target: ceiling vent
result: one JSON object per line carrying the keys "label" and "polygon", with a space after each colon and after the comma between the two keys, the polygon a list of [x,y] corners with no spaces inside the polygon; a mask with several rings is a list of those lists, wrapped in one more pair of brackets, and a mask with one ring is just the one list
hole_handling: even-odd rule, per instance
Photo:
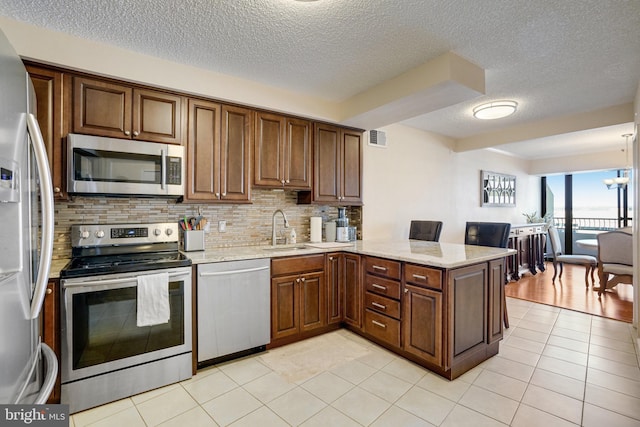
{"label": "ceiling vent", "polygon": [[370,130],[369,133],[369,145],[380,147],[385,147],[386,149],[387,144],[386,133],[382,131],[376,130]]}

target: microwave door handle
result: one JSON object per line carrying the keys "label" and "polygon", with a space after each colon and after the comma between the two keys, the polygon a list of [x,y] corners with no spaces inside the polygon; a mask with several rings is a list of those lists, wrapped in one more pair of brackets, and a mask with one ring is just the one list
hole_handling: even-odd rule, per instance
{"label": "microwave door handle", "polygon": [[161,189],[165,190],[166,186],[166,155],[165,150],[161,150]]}
{"label": "microwave door handle", "polygon": [[41,249],[37,277],[35,281],[35,288],[31,304],[30,315],[32,320],[39,316],[44,299],[50,271],[50,263],[52,256],[54,233],[54,225],[53,194],[51,176],[44,142],[36,117],[30,113],[27,116],[27,127],[32,143],[39,176],[42,218]]}

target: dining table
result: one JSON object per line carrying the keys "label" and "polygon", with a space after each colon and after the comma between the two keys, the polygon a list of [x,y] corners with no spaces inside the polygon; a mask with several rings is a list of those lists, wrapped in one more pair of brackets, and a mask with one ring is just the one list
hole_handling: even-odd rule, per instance
{"label": "dining table", "polygon": [[598,243],[597,239],[578,239],[580,240],[576,240],[576,245],[579,247],[586,249],[597,249],[598,247]]}

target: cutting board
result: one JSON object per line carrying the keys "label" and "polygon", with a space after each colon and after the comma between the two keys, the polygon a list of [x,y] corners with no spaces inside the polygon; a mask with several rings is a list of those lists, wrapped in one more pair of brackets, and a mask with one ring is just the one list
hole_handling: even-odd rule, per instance
{"label": "cutting board", "polygon": [[354,244],[351,242],[345,242],[347,243],[339,242],[320,242],[316,243],[306,243],[306,246],[310,247],[319,248],[336,248],[352,246]]}

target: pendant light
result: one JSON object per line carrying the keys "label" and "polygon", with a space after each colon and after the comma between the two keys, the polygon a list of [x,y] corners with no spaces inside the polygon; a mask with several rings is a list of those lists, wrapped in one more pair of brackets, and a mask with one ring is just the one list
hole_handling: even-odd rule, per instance
{"label": "pendant light", "polygon": [[629,138],[633,134],[624,134],[620,136],[625,137],[625,153],[626,157],[625,168],[622,175],[614,178],[608,178],[603,180],[603,182],[607,187],[608,189],[612,189],[619,188],[624,189],[628,184],[630,180],[629,171],[630,173],[629,154]]}

